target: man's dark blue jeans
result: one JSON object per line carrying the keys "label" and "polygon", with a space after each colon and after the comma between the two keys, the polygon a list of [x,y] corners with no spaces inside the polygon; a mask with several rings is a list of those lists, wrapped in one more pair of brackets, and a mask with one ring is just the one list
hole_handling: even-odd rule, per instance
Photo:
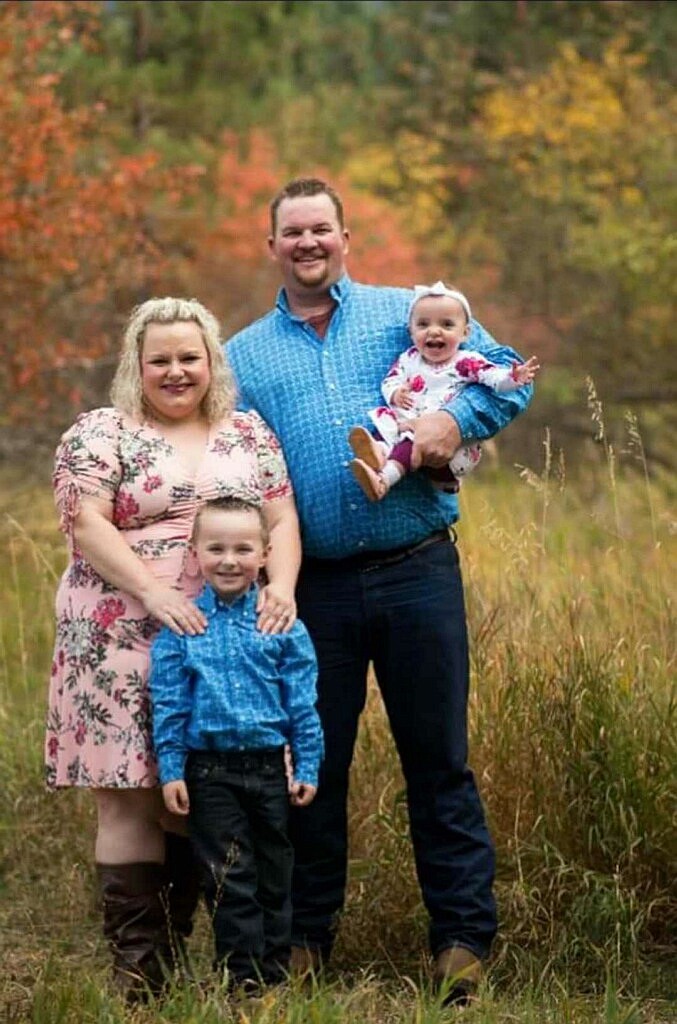
{"label": "man's dark blue jeans", "polygon": [[463,945],[481,958],[487,955],[496,931],[496,912],[493,894],[494,852],[474,778],[467,764],[468,643],[462,584],[456,545],[444,534],[410,551],[329,561],[305,559],[297,588],[299,616],[309,629],[319,660],[318,707],[325,734],[325,757],[314,802],[301,810],[291,809],[290,831],[295,853],[292,944],[316,950],[326,959],[330,952],[346,885],[348,779],[359,718],[365,704],[368,663],[373,664],[406,781],[410,826],[419,883],[430,920],[429,944],[433,955],[453,945]]}
{"label": "man's dark blue jeans", "polygon": [[283,747],[238,752],[194,751],[189,754],[186,767],[186,780],[190,801],[189,832],[199,864],[207,904],[212,921],[215,941],[215,967],[227,964],[230,984],[260,983],[273,984],[285,979],[289,961],[291,918],[290,895],[293,853],[287,833],[289,803]]}

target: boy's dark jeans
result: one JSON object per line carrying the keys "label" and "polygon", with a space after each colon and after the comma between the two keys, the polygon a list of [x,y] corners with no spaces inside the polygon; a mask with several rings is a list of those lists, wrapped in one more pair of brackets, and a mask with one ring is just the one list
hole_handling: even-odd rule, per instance
{"label": "boy's dark jeans", "polygon": [[289,962],[291,923],[291,901],[290,897],[293,854],[287,831],[289,805],[283,747],[238,752],[194,751],[189,754],[186,767],[186,779],[190,800],[189,831],[199,865],[214,932],[216,967],[227,963],[231,983],[237,985],[251,981],[275,984],[285,978]]}

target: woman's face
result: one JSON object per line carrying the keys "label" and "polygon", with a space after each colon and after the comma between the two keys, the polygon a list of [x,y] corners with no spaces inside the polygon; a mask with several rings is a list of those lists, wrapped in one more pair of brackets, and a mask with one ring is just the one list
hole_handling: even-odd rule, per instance
{"label": "woman's face", "polygon": [[150,323],[146,329],[142,346],[141,357],[142,386],[145,402],[159,420],[174,421],[197,419],[201,417],[201,405],[209,389],[211,376],[209,358],[200,327],[193,321],[178,321],[171,323]]}

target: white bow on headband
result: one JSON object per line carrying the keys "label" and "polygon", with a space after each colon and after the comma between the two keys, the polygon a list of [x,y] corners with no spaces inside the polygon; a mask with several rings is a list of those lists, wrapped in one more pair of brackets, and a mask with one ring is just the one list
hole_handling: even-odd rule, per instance
{"label": "white bow on headband", "polygon": [[430,286],[424,285],[418,285],[414,287],[414,294],[409,311],[409,319],[414,307],[419,300],[428,296],[447,296],[454,299],[460,303],[464,310],[469,322],[472,316],[470,305],[466,297],[460,292],[454,289],[448,289],[441,280]]}

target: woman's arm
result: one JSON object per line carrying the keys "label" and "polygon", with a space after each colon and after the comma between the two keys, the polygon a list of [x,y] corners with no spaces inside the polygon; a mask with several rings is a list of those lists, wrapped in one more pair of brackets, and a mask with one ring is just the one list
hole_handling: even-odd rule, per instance
{"label": "woman's arm", "polygon": [[150,615],[179,635],[186,633],[193,635],[204,631],[206,621],[201,611],[177,590],[159,582],[131,549],[110,518],[110,502],[91,496],[83,497],[73,523],[73,536],[77,546],[85,558],[102,578],[112,585],[139,600]]}
{"label": "woman's arm", "polygon": [[291,628],[296,618],[295,588],[301,561],[301,544],[299,524],[294,499],[290,496],[264,503],[263,509],[270,532],[271,547],[266,566],[268,583],[261,591],[257,608],[259,613],[258,626],[262,632],[271,633],[284,632]]}

